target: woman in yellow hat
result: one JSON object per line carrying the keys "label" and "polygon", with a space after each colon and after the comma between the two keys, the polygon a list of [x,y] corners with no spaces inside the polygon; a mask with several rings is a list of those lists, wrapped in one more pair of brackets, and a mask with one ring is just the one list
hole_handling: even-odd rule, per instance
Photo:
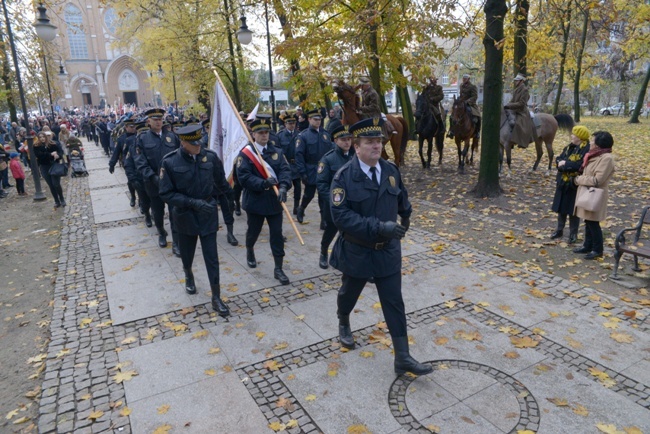
{"label": "woman in yellow hat", "polygon": [[560,155],[556,159],[557,172],[556,183],[556,190],[552,206],[552,210],[558,214],[557,224],[557,228],[551,235],[551,239],[562,238],[567,216],[569,216],[569,244],[574,244],[577,240],[577,236],[580,223],[580,218],[574,215],[574,208],[577,190],[577,187],[572,180],[579,175],[579,170],[582,164],[584,156],[590,149],[589,141],[590,133],[586,127],[579,125],[573,128],[571,136],[571,142],[565,147]]}

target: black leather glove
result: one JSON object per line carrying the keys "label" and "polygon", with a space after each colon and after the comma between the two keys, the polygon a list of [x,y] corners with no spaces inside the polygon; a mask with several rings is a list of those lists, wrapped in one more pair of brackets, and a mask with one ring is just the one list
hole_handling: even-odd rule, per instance
{"label": "black leather glove", "polygon": [[279,202],[284,203],[287,201],[287,189],[283,186],[279,188],[278,194],[278,198]]}
{"label": "black leather glove", "polygon": [[406,228],[396,222],[389,221],[387,222],[380,222],[379,229],[379,235],[385,238],[400,239],[404,237],[406,232]]}
{"label": "black leather glove", "polygon": [[270,188],[274,185],[277,185],[278,183],[277,179],[271,176],[269,177],[263,181],[263,186],[265,189],[269,189]]}
{"label": "black leather glove", "polygon": [[114,172],[114,166],[109,166],[109,173],[113,174]]}
{"label": "black leather glove", "polygon": [[189,201],[189,205],[194,211],[206,213],[210,213],[216,211],[216,206],[211,204],[208,202],[204,200],[198,199],[190,199]]}
{"label": "black leather glove", "polygon": [[410,218],[408,217],[402,217],[400,223],[405,229],[407,232],[410,226]]}

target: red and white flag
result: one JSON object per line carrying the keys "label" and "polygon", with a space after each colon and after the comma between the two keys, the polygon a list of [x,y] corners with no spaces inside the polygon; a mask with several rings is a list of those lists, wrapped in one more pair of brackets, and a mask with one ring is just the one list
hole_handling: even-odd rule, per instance
{"label": "red and white flag", "polygon": [[246,126],[236,110],[226,90],[218,77],[215,84],[214,99],[212,110],[211,125],[209,149],[214,150],[222,161],[225,169],[226,178],[230,180],[233,169],[233,165],[240,151],[250,140]]}

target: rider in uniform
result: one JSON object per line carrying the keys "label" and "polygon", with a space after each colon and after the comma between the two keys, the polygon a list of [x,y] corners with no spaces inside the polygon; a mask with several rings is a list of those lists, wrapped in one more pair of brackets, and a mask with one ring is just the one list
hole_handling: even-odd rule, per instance
{"label": "rider in uniform", "polygon": [[300,204],[302,189],[301,178],[295,160],[295,140],[298,136],[297,123],[297,119],[295,115],[287,115],[284,119],[285,128],[283,129],[277,134],[280,146],[284,154],[290,165],[292,173],[292,182],[294,190],[294,201],[293,214],[296,215]]}
{"label": "rider in uniform", "polygon": [[528,106],[528,101],[530,97],[528,89],[525,83],[526,77],[522,74],[518,74],[514,79],[514,88],[510,102],[503,107],[507,110],[511,110],[515,115],[515,122],[511,130],[510,142],[517,143],[518,147],[523,148],[527,148],[529,144],[533,141],[536,134]]}
{"label": "rider in uniform", "polygon": [[[337,172],[332,182],[330,193],[331,212],[334,223],[341,233],[334,245],[330,261],[332,266],[342,272],[342,284],[337,297],[340,342],[343,347],[353,349],[356,344],[350,328],[349,315],[354,309],[360,295],[370,277],[374,277],[384,317],[392,339],[395,354],[394,369],[397,374],[409,373],[419,375],[432,373],[432,366],[418,362],[410,356],[404,303],[401,290],[401,270],[402,266],[401,241],[409,227],[412,208],[398,168],[381,158],[382,142],[382,118],[374,118],[361,121],[350,127],[350,132],[354,135],[356,155]],[[399,215],[400,223],[396,222]]]}
{"label": "rider in uniform", "polygon": [[444,125],[443,111],[441,109],[440,103],[444,98],[444,94],[443,90],[441,86],[437,84],[437,78],[433,73],[429,78],[429,82],[422,91],[422,95],[424,95],[431,110],[439,125]]}
{"label": "rider in uniform", "polygon": [[352,139],[353,135],[350,133],[348,125],[341,125],[333,131],[333,137],[336,147],[324,155],[319,163],[317,171],[317,184],[319,197],[322,197],[322,221],[326,224],[321,241],[321,251],[319,261],[320,268],[324,269],[328,269],[328,249],[338,230],[334,224],[331,213],[329,196],[331,183],[337,171],[354,156],[354,149],[352,146]]}
{"label": "rider in uniform", "polygon": [[[291,187],[291,170],[280,148],[269,144],[269,133],[271,126],[267,119],[257,119],[251,123],[251,127],[254,143],[247,144],[237,157],[236,164],[237,177],[243,189],[242,207],[247,213],[246,251],[247,255],[247,265],[251,268],[255,268],[257,263],[254,251],[254,246],[258,238],[265,220],[269,224],[270,244],[275,264],[274,276],[282,285],[287,285],[291,282],[282,269],[285,254],[282,230],[282,208],[281,203],[286,202],[287,192]],[[262,156],[263,162],[259,161],[255,147]],[[263,164],[267,165],[268,177],[266,176]],[[274,191],[273,186],[278,186],[278,195]]]}
{"label": "rider in uniform", "polygon": [[[481,124],[481,114],[477,104],[478,94],[478,88],[470,81],[472,77],[468,74],[464,74],[462,80],[459,93],[459,99],[461,103],[466,103],[471,112],[472,120],[475,125],[475,137],[478,138],[479,136]],[[453,130],[453,119],[450,117],[450,129],[448,137],[452,138],[454,137]]]}
{"label": "rider in uniform", "polygon": [[[135,146],[135,163],[143,178],[145,188],[151,200],[151,204],[154,221],[159,235],[159,245],[162,249],[167,246],[167,233],[164,228],[164,213],[165,205],[159,195],[159,183],[160,163],[165,155],[179,148],[180,142],[175,134],[162,131],[163,117],[165,113],[164,109],[154,108],[144,112],[148,119],[150,129],[138,135]],[[172,217],[172,205],[168,206],[172,235],[173,255],[180,256],[176,240],[175,228]]]}
{"label": "rider in uniform", "polygon": [[[314,109],[307,113],[309,121],[309,127],[306,131],[301,131],[298,137],[295,141],[295,154],[296,166],[305,186],[301,204],[298,208],[297,213],[297,219],[299,223],[303,223],[305,209],[314,197],[317,189],[317,167],[320,160],[325,154],[333,148],[330,136],[321,126],[322,118],[319,109]],[[319,194],[319,210],[322,210],[321,198]],[[324,222],[321,222],[321,229],[324,229]]]}
{"label": "rider in uniform", "polygon": [[382,117],[384,121],[384,135],[389,138],[394,134],[398,133],[392,124],[381,111],[379,95],[370,83],[370,79],[367,77],[361,77],[359,81],[359,85],[356,87],[361,89],[361,103],[357,110],[357,114],[363,119],[378,117]]}
{"label": "rider in uniform", "polygon": [[217,197],[221,191],[227,190],[229,186],[226,180],[223,166],[216,153],[201,146],[201,124],[184,126],[177,130],[180,141],[180,148],[166,155],[161,162],[159,190],[160,198],[174,207],[173,217],[178,235],[178,242],[185,275],[185,289],[188,294],[196,294],[196,289],[192,268],[198,238],[200,238],[202,250],[212,294],[212,307],[220,316],[224,317],[230,314],[228,307],[221,301],[219,267],[216,236],[218,228]]}

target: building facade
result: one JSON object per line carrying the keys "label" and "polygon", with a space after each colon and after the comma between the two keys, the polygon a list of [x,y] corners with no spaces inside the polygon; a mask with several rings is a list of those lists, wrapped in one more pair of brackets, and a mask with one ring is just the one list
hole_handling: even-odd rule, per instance
{"label": "building facade", "polygon": [[110,6],[105,6],[96,0],[72,0],[53,8],[48,13],[52,23],[58,27],[58,35],[52,43],[56,45],[66,74],[58,74],[60,91],[55,104],[60,107],[104,108],[108,106],[118,108],[125,104],[135,104],[139,106],[155,105],[160,95],[152,90],[149,81],[150,74],[129,52],[118,50],[112,47],[119,21],[119,17]]}

